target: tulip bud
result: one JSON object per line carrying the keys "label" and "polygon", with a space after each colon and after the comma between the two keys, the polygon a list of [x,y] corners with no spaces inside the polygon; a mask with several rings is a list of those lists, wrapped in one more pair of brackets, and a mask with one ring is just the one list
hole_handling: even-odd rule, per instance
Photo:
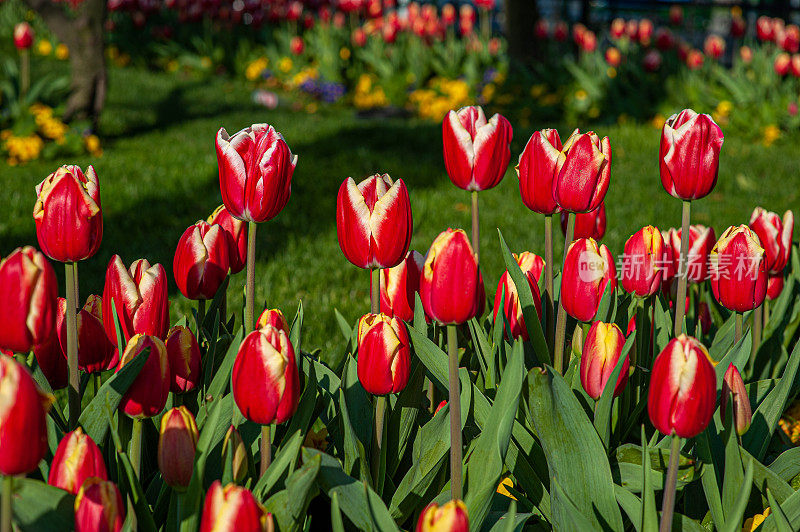
{"label": "tulip bud", "polygon": [[220,225],[211,225],[204,221],[198,221],[184,232],[180,239],[174,256],[173,267],[174,276],[179,289],[183,295],[189,299],[212,299],[221,285],[228,273],[229,267],[229,260],[228,255],[230,246],[229,235]]}
{"label": "tulip bud", "polygon": [[685,263],[680,263],[680,253],[682,233],[682,229],[676,229],[670,228],[664,238],[666,243],[670,249],[669,253],[672,259],[671,272],[673,276],[680,272],[685,272],[689,281],[696,282],[705,281],[709,276],[709,254],[716,241],[714,229],[699,224],[690,226],[689,237],[689,245]]}
{"label": "tulip bud", "polygon": [[0,355],[0,395],[3,399],[0,411],[0,475],[17,475],[26,474],[34,470],[45,455],[48,449],[46,416],[54,400],[53,396],[41,392],[26,369],[10,356]]}
{"label": "tulip bud", "polygon": [[741,312],[754,309],[762,304],[766,294],[767,280],[765,253],[760,244],[758,236],[746,225],[728,227],[710,253],[709,257],[712,291],[718,302],[730,310]]}
{"label": "tulip bud", "polygon": [[679,199],[688,200],[699,199],[708,195],[715,185],[717,180],[720,151],[724,140],[722,131],[709,115],[696,113],[689,108],[670,117],[663,126],[660,147],[660,169],[662,185],[669,194]]}
{"label": "tulip bud", "polygon": [[258,319],[255,329],[259,329],[268,326],[272,326],[283,331],[288,335],[290,334],[290,327],[288,322],[281,310],[277,309],[265,309]]}
{"label": "tulip bud", "polygon": [[230,483],[224,487],[218,479],[212,483],[206,495],[199,532],[233,532],[237,531],[268,532],[273,531],[272,517],[257,501],[249,490]]}
{"label": "tulip bud", "polygon": [[788,263],[792,240],[794,223],[793,212],[787,209],[782,219],[775,213],[767,211],[757,206],[751,216],[749,226],[757,235],[761,244],[765,251],[766,268],[769,274],[775,274],[781,272]]}
{"label": "tulip bud", "polygon": [[[89,373],[104,371],[115,367],[117,363],[116,351],[108,339],[102,321],[102,301],[100,297],[95,295],[90,295],[84,307],[78,310],[76,315],[78,334],[78,368]],[[67,356],[67,334],[65,317],[67,305],[66,300],[58,297],[58,313],[56,319],[56,329],[61,353],[65,361]]]}
{"label": "tulip bud", "polygon": [[230,237],[228,254],[230,270],[231,274],[235,274],[243,270],[246,266],[247,250],[247,225],[242,221],[233,217],[224,205],[220,205],[208,218],[207,223],[220,225]]}
{"label": "tulip bud", "polygon": [[165,483],[177,490],[181,491],[188,487],[192,477],[197,443],[199,436],[198,431],[194,417],[185,406],[170,409],[161,419],[160,432],[158,446],[158,465]]}
{"label": "tulip bud", "polygon": [[[523,318],[522,309],[516,287],[509,274],[506,270],[501,277],[496,292],[494,301],[493,322],[497,320],[498,312],[502,305],[503,312],[508,322],[510,333],[513,338],[521,338],[526,341],[529,339],[529,334]],[[514,256],[523,273],[526,277],[532,293],[535,308],[541,320],[541,303],[538,283],[544,264],[543,258],[527,251]]]}
{"label": "tulip bud", "polygon": [[[593,323],[583,343],[581,356],[580,375],[582,385],[587,394],[597,401],[602,394],[610,377],[619,361],[625,341],[625,337],[617,325],[598,321]],[[627,385],[630,361],[627,354],[615,386],[613,396],[618,397]]]}
{"label": "tulip bud", "polygon": [[423,269],[420,285],[421,299],[427,315],[441,324],[461,324],[483,313],[485,295],[482,277],[472,248],[465,232],[460,229],[448,229],[436,238],[429,249]]}
{"label": "tulip bud", "polygon": [[510,144],[513,134],[511,125],[504,116],[496,114],[487,122],[483,109],[479,106],[468,106],[455,111],[449,111],[442,124],[444,160],[446,169],[451,181],[460,188],[470,191],[479,191],[493,188],[502,180],[510,160]]}
{"label": "tulip bud", "polygon": [[[33,346],[33,352],[37,363],[53,391],[65,388],[68,384],[68,366],[67,359],[61,348],[58,337],[55,333],[46,340]],[[10,351],[6,354],[13,357],[13,351]]]}
{"label": "tulip bud", "polygon": [[782,291],[784,286],[784,279],[782,274],[775,274],[768,277],[768,282],[767,293],[766,295],[769,300],[773,300],[778,298]]}
{"label": "tulip bud", "polygon": [[161,264],[152,265],[145,259],[139,259],[133,262],[130,269],[126,269],[119,255],[113,255],[107,268],[103,296],[102,315],[106,333],[112,344],[117,345],[117,337],[112,308],[116,308],[123,336],[126,341],[136,334],[151,335],[162,339],[166,337],[169,327],[169,305],[166,272]]}
{"label": "tulip bud", "polygon": [[533,133],[520,156],[516,170],[519,180],[519,185],[523,203],[530,209],[535,212],[547,215],[557,212],[559,208],[553,197],[553,184],[559,155],[562,149],[562,144],[556,129],[545,129]]}
{"label": "tulip bud", "polygon": [[360,319],[358,327],[358,348],[357,371],[359,380],[366,391],[374,395],[385,395],[391,393],[398,393],[404,389],[409,379],[410,365],[410,342],[405,324],[398,318],[392,318],[384,314],[366,314]]}
{"label": "tulip bud", "polygon": [[561,280],[561,303],[569,315],[580,321],[589,322],[596,314],[606,286],[610,286],[612,290],[616,288],[616,270],[613,258],[606,245],[598,246],[594,239],[578,239],[569,246],[564,264]]}
{"label": "tulip bud", "polygon": [[721,398],[720,411],[723,422],[726,418],[726,412],[729,399],[732,403],[733,425],[737,433],[741,436],[749,429],[752,418],[752,410],[749,398],[741,376],[737,368],[731,363],[723,378]]}
{"label": "tulip bud", "polygon": [[285,422],[293,415],[298,405],[300,390],[299,378],[293,347],[287,335],[284,331],[271,326],[266,326],[248,334],[239,348],[233,368],[232,387],[235,402],[246,418],[260,425]]}
{"label": "tulip bud", "polygon": [[421,514],[416,527],[416,532],[469,532],[469,522],[466,505],[460,500],[452,500],[441,506],[435,503],[431,503],[424,508]]}
{"label": "tulip bud", "polygon": [[663,238],[659,230],[653,226],[646,226],[629,238],[625,245],[622,263],[621,282],[624,289],[629,292],[641,297],[646,297],[654,294],[658,291],[663,275],[660,268],[664,247]]}
{"label": "tulip bud", "polygon": [[201,378],[201,355],[199,346],[195,335],[186,326],[175,326],[170,329],[165,344],[171,376],[170,381],[170,391],[174,393],[185,393],[195,389]]}
{"label": "tulip bud", "polygon": [[[231,426],[224,437],[222,450],[223,464],[227,464],[230,459],[232,462],[232,477],[234,482],[238,483],[243,482],[247,475],[249,457],[247,449],[238,430],[233,426]],[[229,458],[228,453],[233,453],[233,456]]]}
{"label": "tulip bud", "polygon": [[581,133],[577,128],[565,143],[558,157],[556,168],[556,176],[553,182],[553,198],[560,207],[566,211],[578,213],[591,211],[599,207],[605,196],[610,180],[611,158],[611,148],[609,139],[605,136],[602,140],[593,132]]}
{"label": "tulip bud", "polygon": [[416,298],[415,294],[419,292],[421,275],[425,259],[419,252],[411,249],[397,266],[381,270],[381,312],[408,322],[413,321]]}
{"label": "tulip bud", "polygon": [[96,477],[103,480],[108,480],[106,467],[100,450],[94,441],[79,428],[65,435],[59,443],[49,471],[48,484],[65,490],[76,496],[85,480],[90,477]]}
{"label": "tulip bud", "polygon": [[63,262],[74,262],[83,260],[96,254],[102,240],[103,228],[102,212],[100,202],[99,182],[93,167],[89,166],[85,175],[78,166],[66,165],[61,167],[36,186],[37,199],[33,212],[38,241],[43,252],[52,259]]}
{"label": "tulip bud", "polygon": [[47,341],[54,336],[57,292],[56,278],[52,267],[42,254],[29,246],[15,250],[7,257],[0,262],[0,306],[3,318],[0,322],[0,347],[16,352],[22,353],[30,351],[33,346]]}
{"label": "tulip bud", "polygon": [[648,401],[648,411],[650,419],[657,430],[666,435],[674,434],[683,438],[694,437],[704,430],[712,418],[716,405],[716,377],[706,349],[697,339],[686,335],[681,335],[670,341],[661,353],[656,357],[651,374]]}
{"label": "tulip bud", "polygon": [[291,194],[291,179],[297,163],[297,156],[292,154],[282,135],[268,124],[255,124],[230,136],[223,127],[217,132],[216,142],[220,187],[224,204],[232,216],[243,221],[262,222],[272,219],[284,208]]}
{"label": "tulip bud", "polygon": [[121,495],[116,485],[112,482],[95,477],[90,477],[81,486],[75,499],[74,507],[75,511],[75,532],[119,532],[125,520],[125,509]]}
{"label": "tulip bud", "polygon": [[13,36],[14,46],[19,50],[27,50],[32,46],[34,37],[34,32],[31,26],[26,22],[21,22],[14,25]]}
{"label": "tulip bud", "polygon": [[346,258],[355,265],[362,268],[388,268],[397,265],[407,253],[413,228],[413,223],[408,193],[402,178],[394,182],[388,174],[379,175],[375,174],[357,185],[352,178],[347,178],[340,186],[337,199],[337,232],[340,246]]}
{"label": "tulip bud", "polygon": [[135,334],[129,341],[120,360],[117,372],[146,348],[150,349],[149,357],[138,375],[121,400],[119,407],[124,413],[133,418],[141,418],[155,416],[163,410],[169,393],[170,385],[170,372],[166,348],[163,342],[157,337],[139,334]]}
{"label": "tulip bud", "polygon": [[[573,239],[583,238],[592,238],[598,241],[602,239],[606,230],[606,212],[604,202],[601,202],[600,206],[593,210],[586,213],[578,213],[574,214],[575,225]],[[562,212],[560,218],[560,222],[562,233],[566,237],[568,221],[568,216],[567,212]]]}

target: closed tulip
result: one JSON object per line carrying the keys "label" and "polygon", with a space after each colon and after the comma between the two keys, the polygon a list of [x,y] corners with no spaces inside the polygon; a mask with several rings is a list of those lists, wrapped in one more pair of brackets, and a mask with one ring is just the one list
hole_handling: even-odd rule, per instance
{"label": "closed tulip", "polygon": [[421,299],[427,315],[440,324],[461,324],[483,313],[485,293],[481,274],[467,235],[463,230],[448,229],[436,238],[429,249],[423,269],[420,285]]}
{"label": "closed tulip", "polygon": [[176,283],[182,294],[189,299],[212,299],[227,275],[229,270],[229,251],[230,245],[228,233],[219,225],[212,225],[204,221],[198,221],[184,232],[178,243],[173,262],[173,270]]}
{"label": "closed tulip", "polygon": [[[606,210],[603,201],[600,206],[593,210],[586,213],[578,213],[574,215],[575,222],[573,238],[592,238],[597,241],[601,240],[605,234],[606,228]],[[565,237],[566,235],[568,220],[568,216],[566,212],[562,212],[560,218],[560,222],[562,233]]]}
{"label": "closed tulip", "polygon": [[33,212],[37,236],[41,249],[48,257],[61,262],[74,262],[83,260],[92,256],[96,253],[101,243],[103,231],[103,223],[98,179],[93,167],[89,166],[85,175],[78,166],[66,165],[61,167],[36,186],[37,199]]}
{"label": "closed tulip", "polygon": [[157,456],[159,469],[166,484],[181,492],[189,485],[193,473],[197,442],[199,437],[197,426],[193,414],[184,406],[179,406],[166,412],[161,420]]}
{"label": "closed tulip", "polygon": [[[58,390],[64,388],[68,385],[68,366],[67,359],[63,352],[57,335],[54,331],[52,336],[46,340],[33,346],[33,353],[39,367],[53,390]],[[8,354],[13,356],[13,351],[9,351]]]}
{"label": "closed tulip", "polygon": [[660,269],[661,261],[664,254],[664,242],[660,231],[655,226],[646,226],[638,231],[627,240],[624,249],[624,254],[622,260],[621,284],[626,291],[641,297],[645,297],[655,294],[659,289],[663,275]]}
{"label": "closed tulip", "polygon": [[[625,343],[625,337],[617,325],[597,321],[591,326],[583,343],[580,367],[580,379],[586,393],[595,400],[599,399],[619,360]],[[613,396],[618,397],[627,385],[630,362],[627,353],[614,388]]]}
{"label": "closed tulip", "polygon": [[532,211],[547,215],[557,212],[559,208],[553,197],[553,180],[555,176],[558,159],[562,149],[562,144],[556,129],[545,129],[533,133],[520,156],[516,170],[519,180],[519,185],[523,203]]}
{"label": "closed tulip", "polygon": [[711,420],[716,407],[716,378],[714,369],[708,357],[708,350],[696,339],[683,334],[670,341],[661,353],[656,357],[651,374],[648,401],[648,411],[650,419],[657,430],[665,435],[676,435],[683,438],[691,438],[702,432]]}
{"label": "closed tulip", "polygon": [[124,413],[133,418],[142,418],[155,416],[163,410],[168,397],[170,386],[170,372],[166,348],[163,342],[157,337],[139,334],[135,334],[129,341],[122,355],[117,371],[121,370],[129,362],[146,348],[150,349],[149,357],[138,375],[121,400],[119,407]]}
{"label": "closed tulip", "polygon": [[340,246],[346,258],[355,265],[362,268],[388,268],[397,265],[407,253],[412,233],[413,223],[408,192],[402,178],[394,182],[388,174],[379,175],[375,174],[357,185],[352,178],[347,178],[340,187],[337,199],[337,232]]}
{"label": "closed tulip", "polygon": [[469,522],[466,505],[460,500],[452,500],[440,506],[436,503],[431,503],[424,508],[417,523],[415,532],[469,532]]}
{"label": "closed tulip", "polygon": [[749,429],[752,419],[752,409],[748,394],[738,369],[731,362],[723,378],[720,408],[721,416],[724,422],[729,401],[732,406],[733,426],[738,434],[742,435]]}
{"label": "closed tulip", "polygon": [[0,409],[0,475],[24,475],[36,469],[48,450],[46,416],[54,400],[52,396],[41,392],[27,370],[10,356],[0,355],[0,397],[2,397],[2,409]]}
{"label": "closed tulip", "polygon": [[[98,372],[113,368],[117,365],[118,359],[115,355],[116,351],[106,335],[102,320],[102,299],[95,295],[90,295],[82,309],[76,313],[78,337],[78,368],[89,373]],[[65,316],[66,312],[66,300],[58,297],[58,312],[56,320],[56,329],[61,352],[65,360],[67,356],[67,333]]]}
{"label": "closed tulip", "polygon": [[84,482],[79,491],[74,503],[75,515],[75,532],[119,532],[122,528],[125,518],[125,509],[120,492],[116,485],[112,482],[95,477],[91,477]]}
{"label": "closed tulip", "polygon": [[419,252],[412,250],[407,253],[405,258],[396,266],[381,270],[381,299],[380,304],[381,312],[408,322],[413,319],[416,299],[416,295],[419,291],[421,275],[425,259]]}
{"label": "closed tulip", "polygon": [[247,251],[247,226],[243,221],[233,217],[224,205],[220,205],[209,217],[207,221],[210,224],[216,224],[221,226],[228,234],[230,238],[228,255],[231,274],[236,274],[243,270],[246,265]]}
{"label": "closed tulip", "polygon": [[26,22],[21,22],[14,25],[13,36],[14,46],[19,50],[27,50],[32,46],[34,38],[34,32],[31,26]]}
{"label": "closed tulip", "polygon": [[788,262],[790,253],[793,233],[794,221],[792,210],[786,210],[782,219],[775,213],[767,211],[757,206],[751,216],[749,226],[758,236],[761,244],[765,251],[766,269],[771,274],[782,272]]}
{"label": "closed tulip", "polygon": [[366,314],[360,319],[358,327],[358,347],[357,370],[359,380],[366,391],[374,395],[385,395],[391,393],[398,393],[404,389],[409,379],[410,365],[410,340],[404,323],[399,319],[390,317],[384,314]]}
{"label": "closed tulip", "polygon": [[107,268],[103,296],[103,305],[102,314],[106,333],[110,341],[117,346],[117,337],[113,314],[114,307],[119,319],[122,333],[126,342],[135,334],[143,334],[155,336],[162,339],[166,337],[169,327],[169,305],[166,272],[161,264],[152,265],[145,259],[137,259],[128,270],[118,255],[113,255]]}
{"label": "closed tulip", "polygon": [[288,335],[290,334],[290,327],[288,322],[281,310],[277,309],[265,309],[258,319],[255,329],[258,329],[269,325],[283,331]]}
{"label": "closed tulip", "polygon": [[599,246],[593,239],[578,239],[569,246],[564,264],[561,282],[561,298],[563,306],[569,315],[580,321],[585,322],[591,321],[596,314],[604,292],[608,286],[612,290],[617,287],[616,270],[613,258],[607,247],[603,245]]}
{"label": "closed tulip", "polygon": [[677,198],[688,201],[703,198],[711,192],[717,181],[720,151],[724,140],[722,131],[709,115],[696,113],[690,108],[670,117],[663,126],[660,147],[660,169],[662,185],[669,194]]}
{"label": "closed tulip", "polygon": [[513,135],[512,127],[506,118],[496,113],[487,121],[483,109],[478,106],[468,106],[455,111],[449,111],[442,124],[444,160],[446,169],[451,181],[459,188],[470,191],[479,191],[493,188],[502,180],[510,160],[510,145]]}
{"label": "closed tulip", "polygon": [[[243,482],[247,475],[249,467],[249,455],[246,447],[238,430],[231,424],[223,440],[222,454],[223,460],[223,464],[227,464],[230,459],[232,466],[232,477],[234,482],[239,483]],[[229,453],[233,453],[233,457],[228,457]]]}
{"label": "closed tulip", "polygon": [[784,286],[784,281],[783,274],[776,274],[772,275],[769,275],[768,280],[767,292],[766,296],[768,300],[773,300],[778,298],[782,291]]}
{"label": "closed tulip", "polygon": [[688,280],[697,283],[707,280],[709,276],[709,254],[716,241],[716,236],[713,228],[697,224],[690,226],[689,237],[689,245],[685,264],[679,264],[682,233],[682,229],[669,228],[665,241],[670,250],[669,254],[672,259],[671,271],[673,276],[679,271],[685,271]]}
{"label": "closed tulip", "polygon": [[768,275],[766,269],[765,251],[761,246],[758,236],[746,225],[728,227],[709,254],[712,293],[719,303],[732,311],[741,312],[754,309],[762,304],[766,295]]}
{"label": "closed tulip", "polygon": [[298,404],[300,392],[299,378],[293,347],[285,331],[267,325],[251,333],[246,337],[239,348],[233,367],[232,388],[235,402],[245,417],[255,423],[262,425],[286,422],[294,413]]}
{"label": "closed tulip", "polygon": [[229,484],[224,487],[218,479],[212,483],[206,495],[199,532],[272,532],[274,526],[271,515],[259,504],[250,491],[234,484]]}
{"label": "closed tulip", "polygon": [[565,143],[558,157],[556,168],[556,176],[553,182],[553,199],[564,210],[577,213],[588,212],[598,208],[605,196],[610,182],[611,160],[611,148],[608,136],[601,139],[593,132],[581,133],[577,128]]}
{"label": "closed tulip", "polygon": [[[526,341],[530,338],[524,319],[517,289],[509,273],[505,271],[501,277],[496,292],[494,302],[493,321],[496,322],[498,313],[501,307],[508,323],[510,335],[514,338],[521,338]],[[539,317],[541,320],[541,303],[538,282],[544,267],[544,260],[533,253],[527,251],[515,256],[516,260],[527,280],[533,297],[534,306]]]}
{"label": "closed tulip", "polygon": [[201,378],[201,354],[198,342],[195,336],[189,328],[181,325],[170,328],[165,344],[170,371],[170,391],[174,393],[186,393],[196,388]]}
{"label": "closed tulip", "polygon": [[297,156],[292,154],[282,135],[268,124],[255,124],[230,136],[223,127],[218,132],[216,138],[216,148],[219,170],[220,188],[224,205],[233,217],[247,222],[264,222],[273,218],[287,205],[291,192],[291,179],[297,163]]}
{"label": "closed tulip", "polygon": [[108,480],[107,471],[102,454],[95,442],[79,428],[64,435],[58,446],[49,471],[48,484],[65,490],[76,496],[85,480],[91,477],[96,477],[102,480]]}

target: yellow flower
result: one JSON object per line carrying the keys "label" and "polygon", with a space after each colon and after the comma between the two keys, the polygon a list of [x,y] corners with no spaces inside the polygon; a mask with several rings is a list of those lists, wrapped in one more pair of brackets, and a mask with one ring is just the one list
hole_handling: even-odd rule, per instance
{"label": "yellow flower", "polygon": [[351,57],[351,53],[350,49],[346,47],[342,47],[340,50],[339,54],[340,58],[344,61],[346,61]]}
{"label": "yellow flower", "polygon": [[309,114],[313,114],[317,112],[318,108],[318,104],[315,102],[310,102],[306,107],[306,112]]}
{"label": "yellow flower", "polygon": [[591,118],[596,118],[599,116],[600,112],[599,108],[597,106],[593,106],[588,110],[587,115]]}
{"label": "yellow flower", "polygon": [[664,125],[666,120],[664,116],[660,114],[656,114],[651,121],[651,124],[654,128],[659,130],[663,128]]}
{"label": "yellow flower", "polygon": [[542,84],[538,84],[531,87],[530,92],[531,96],[535,98],[537,98],[541,96],[545,93],[546,89],[546,86]]}
{"label": "yellow flower", "polygon": [[53,47],[49,40],[44,39],[40,40],[37,46],[37,50],[40,55],[46,56],[51,54],[53,50]]}
{"label": "yellow flower", "polygon": [[776,140],[781,136],[781,131],[775,124],[771,124],[763,128],[762,135],[762,142],[764,146],[770,146]]}
{"label": "yellow flower", "polygon": [[740,6],[733,6],[731,9],[731,15],[734,17],[741,17],[742,15],[742,10]]}
{"label": "yellow flower", "polygon": [[201,59],[200,63],[202,68],[207,70],[211,68],[213,65],[211,58],[207,56],[203,56]]}
{"label": "yellow flower", "polygon": [[60,60],[66,60],[69,56],[69,50],[67,46],[63,44],[58,44],[55,50],[55,54],[56,58]]}
{"label": "yellow flower", "polygon": [[733,106],[731,102],[726,100],[721,100],[717,106],[716,111],[720,115],[725,117],[729,116],[732,110]]}
{"label": "yellow flower", "polygon": [[756,530],[766,519],[770,512],[770,508],[768,506],[762,514],[757,514],[754,516],[745,520],[743,524],[742,532],[752,532]]}
{"label": "yellow flower", "polygon": [[617,73],[616,69],[613,67],[609,67],[607,70],[607,76],[612,79],[616,77]]}
{"label": "yellow flower", "polygon": [[179,65],[177,61],[173,59],[174,60],[170,60],[167,64],[167,71],[170,72],[174,72],[178,70]]}
{"label": "yellow flower", "polygon": [[496,88],[493,84],[488,84],[483,88],[482,92],[482,96],[485,102],[490,102],[492,98],[494,95]]}
{"label": "yellow flower", "polygon": [[279,70],[284,73],[287,73],[292,70],[293,64],[292,60],[287,57],[282,57],[279,62],[278,65]]}
{"label": "yellow flower", "polygon": [[114,60],[118,57],[120,53],[118,48],[114,45],[110,45],[107,49],[106,51],[108,59]]}
{"label": "yellow flower", "polygon": [[99,151],[101,147],[99,138],[93,134],[87,136],[84,140],[87,150],[91,152],[95,152]]}
{"label": "yellow flower", "polygon": [[588,97],[588,93],[584,90],[583,89],[579,89],[575,94],[575,99],[579,101],[583,101],[584,100]]}
{"label": "yellow flower", "polygon": [[506,476],[500,483],[495,491],[498,493],[514,500],[518,499],[510,493],[507,488],[509,487],[514,488],[513,482],[510,477]]}

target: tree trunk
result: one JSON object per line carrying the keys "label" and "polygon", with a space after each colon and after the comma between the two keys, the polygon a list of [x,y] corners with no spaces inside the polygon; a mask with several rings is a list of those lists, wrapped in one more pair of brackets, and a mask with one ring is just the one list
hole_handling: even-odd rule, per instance
{"label": "tree trunk", "polygon": [[51,0],[25,0],[28,5],[39,14],[56,37],[69,48],[71,71],[71,93],[67,102],[63,119],[67,121],[87,119],[91,121],[93,129],[97,129],[98,120],[104,104],[107,90],[107,76],[104,49],[104,25],[106,13],[106,0],[84,0],[75,11],[70,10],[60,3],[55,3]]}
{"label": "tree trunk", "polygon": [[536,56],[536,40],[534,36],[534,28],[538,15],[537,4],[536,0],[506,0],[506,32],[509,48],[509,53],[512,58],[526,63]]}

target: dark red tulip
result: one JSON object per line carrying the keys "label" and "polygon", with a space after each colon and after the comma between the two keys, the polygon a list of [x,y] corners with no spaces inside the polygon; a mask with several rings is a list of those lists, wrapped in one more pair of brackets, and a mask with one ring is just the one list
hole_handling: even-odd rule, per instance
{"label": "dark red tulip", "polygon": [[167,336],[165,344],[170,371],[170,390],[174,393],[185,393],[194,389],[200,382],[202,377],[201,370],[201,352],[196,337],[188,327],[178,325],[171,328]]}
{"label": "dark red tulip", "polygon": [[184,405],[171,409],[165,413],[161,420],[157,456],[159,469],[166,484],[180,491],[184,490],[189,486],[193,473],[197,442],[199,437],[198,430],[194,416]]}

